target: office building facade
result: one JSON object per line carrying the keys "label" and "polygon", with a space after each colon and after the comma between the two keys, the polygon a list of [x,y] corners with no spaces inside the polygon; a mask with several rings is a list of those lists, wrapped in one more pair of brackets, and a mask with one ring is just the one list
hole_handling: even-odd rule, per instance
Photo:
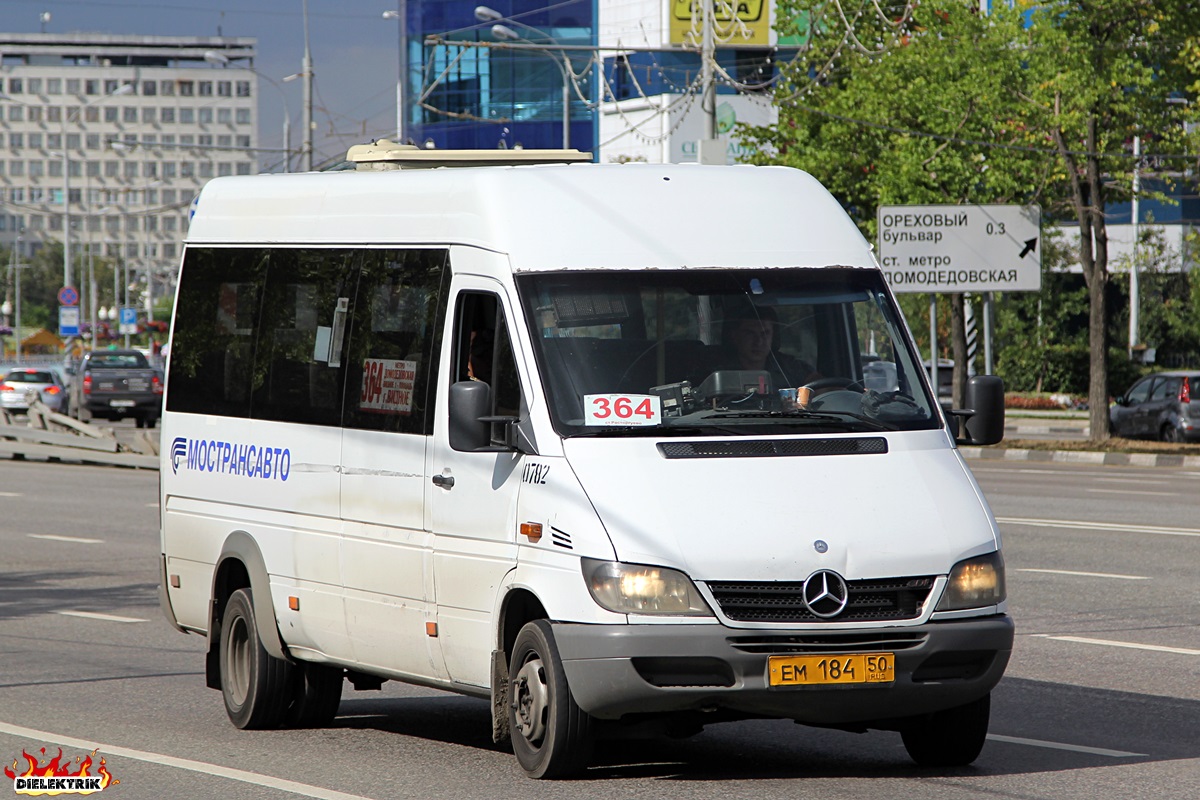
{"label": "office building facade", "polygon": [[253,69],[256,39],[244,37],[173,37],[128,35],[27,33],[0,35],[0,245],[17,247],[22,258],[69,235],[72,276],[82,276],[84,260],[89,254],[122,260],[142,280],[169,280],[178,264],[191,202],[205,182],[215,176],[249,174],[258,171],[257,79]]}

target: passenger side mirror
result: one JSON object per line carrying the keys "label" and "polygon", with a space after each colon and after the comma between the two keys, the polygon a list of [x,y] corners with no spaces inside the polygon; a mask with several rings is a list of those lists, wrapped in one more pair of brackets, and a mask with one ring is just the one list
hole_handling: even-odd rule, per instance
{"label": "passenger side mirror", "polygon": [[1004,388],[1002,379],[996,376],[986,375],[980,375],[969,378],[966,389],[966,409],[954,409],[950,412],[960,423],[955,434],[956,441],[960,444],[983,446],[999,443],[1003,439],[1004,427]]}

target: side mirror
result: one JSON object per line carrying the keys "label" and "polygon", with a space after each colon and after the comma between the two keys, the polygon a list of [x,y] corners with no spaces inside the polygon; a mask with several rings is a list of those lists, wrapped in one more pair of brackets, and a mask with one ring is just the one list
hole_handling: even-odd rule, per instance
{"label": "side mirror", "polygon": [[954,435],[959,444],[984,446],[998,443],[1003,440],[1004,426],[1004,388],[1002,379],[996,376],[986,375],[979,375],[969,378],[966,389],[966,409],[953,409],[950,414],[962,421]]}
{"label": "side mirror", "polygon": [[1129,401],[1126,396],[1122,395],[1115,398],[1115,404],[1119,406],[1127,406]]}
{"label": "side mirror", "polygon": [[477,381],[461,381],[451,385],[449,391],[449,443],[452,449],[467,452],[480,450],[490,446],[490,423],[484,420],[490,412],[491,394],[489,384]]}

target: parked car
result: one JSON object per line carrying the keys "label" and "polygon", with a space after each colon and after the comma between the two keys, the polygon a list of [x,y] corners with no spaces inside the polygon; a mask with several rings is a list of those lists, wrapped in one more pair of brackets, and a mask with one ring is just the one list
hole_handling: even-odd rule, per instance
{"label": "parked car", "polygon": [[27,412],[30,404],[31,392],[36,392],[44,404],[53,411],[62,411],[66,395],[64,383],[58,373],[53,369],[45,367],[11,368],[0,382],[0,407],[10,411]]}
{"label": "parked car", "polygon": [[1170,442],[1200,441],[1200,397],[1192,403],[1192,391],[1200,389],[1200,371],[1170,371],[1151,374],[1139,380],[1109,408],[1109,412],[1113,435],[1132,438],[1154,438]]}
{"label": "parked car", "polygon": [[153,428],[161,414],[163,382],[160,372],[151,366],[144,355],[136,350],[104,350],[85,353],[78,366],[74,368],[68,396],[68,413],[82,421],[98,418],[116,420],[133,416],[138,428]]}

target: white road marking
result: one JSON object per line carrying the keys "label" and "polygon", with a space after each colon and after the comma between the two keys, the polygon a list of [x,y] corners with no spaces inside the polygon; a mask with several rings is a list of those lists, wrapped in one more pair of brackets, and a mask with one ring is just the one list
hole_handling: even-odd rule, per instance
{"label": "white road marking", "polygon": [[104,540],[98,539],[45,534],[28,534],[29,538],[73,543],[88,544],[92,544],[103,543]]}
{"label": "white road marking", "polygon": [[1200,529],[1182,528],[1101,522],[1078,520],[1058,520],[1008,517],[996,517],[998,523],[1041,527],[1083,529],[1093,529],[1106,531],[1194,537],[1200,537]]}
{"label": "white road marking", "polygon": [[1053,640],[1087,644],[1167,653],[1200,656],[1200,649],[1193,649],[1154,645],[1065,635],[1041,634],[1031,634],[1031,638],[1044,638]]}
{"label": "white road marking", "polygon": [[1095,493],[1122,494],[1177,497],[1180,494],[1177,492],[1162,492],[1134,490],[1108,489],[1087,488],[1085,491]]}
{"label": "white road marking", "polygon": [[1077,571],[1062,570],[1027,568],[1019,568],[1014,571],[1077,576],[1132,580],[1146,580],[1151,579],[1147,576],[1140,576],[1117,574]]}
{"label": "white road marking", "polygon": [[69,610],[58,612],[59,614],[69,616],[105,621],[109,621],[125,623],[133,623],[146,622],[146,619],[126,617],[93,612]]}
{"label": "white road marking", "polygon": [[0,722],[0,733],[90,752],[96,750],[108,757],[121,757],[224,778],[322,800],[371,800],[362,796],[354,795],[271,776],[173,756],[128,748],[31,729]]}
{"label": "white road marking", "polygon": [[22,493],[8,492],[0,492],[0,497],[20,497],[24,495]]}
{"label": "white road marking", "polygon": [[151,508],[159,508],[160,503],[159,505],[158,501],[153,503],[149,503],[144,507]]}
{"label": "white road marking", "polygon": [[1099,755],[1117,758],[1146,757],[1146,754],[1092,747],[1016,737],[1005,736],[996,734],[988,734],[986,739],[994,741],[1076,752],[1094,755]]}

